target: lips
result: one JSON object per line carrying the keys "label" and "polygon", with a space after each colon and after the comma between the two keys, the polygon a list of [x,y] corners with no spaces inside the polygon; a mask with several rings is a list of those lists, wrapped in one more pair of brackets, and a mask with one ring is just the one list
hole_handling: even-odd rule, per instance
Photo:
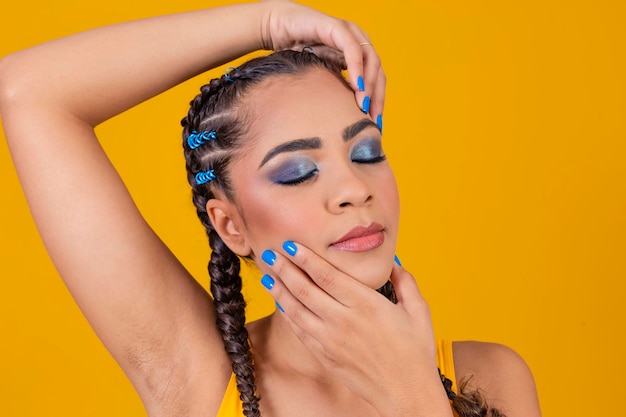
{"label": "lips", "polygon": [[380,246],[384,243],[384,227],[377,223],[373,223],[366,227],[362,226],[358,226],[352,229],[346,234],[330,245],[331,248],[347,251],[360,252],[374,249]]}

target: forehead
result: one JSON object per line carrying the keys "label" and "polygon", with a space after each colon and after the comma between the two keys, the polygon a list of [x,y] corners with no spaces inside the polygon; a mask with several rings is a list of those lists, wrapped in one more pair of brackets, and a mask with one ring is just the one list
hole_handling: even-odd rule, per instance
{"label": "forehead", "polygon": [[294,75],[281,75],[265,81],[254,88],[243,103],[243,108],[248,117],[250,124],[248,144],[252,145],[247,151],[254,154],[263,154],[278,144],[295,139],[317,137],[324,139],[341,135],[345,127],[365,117],[357,105],[352,91],[344,82],[325,69],[312,69],[302,74]]}

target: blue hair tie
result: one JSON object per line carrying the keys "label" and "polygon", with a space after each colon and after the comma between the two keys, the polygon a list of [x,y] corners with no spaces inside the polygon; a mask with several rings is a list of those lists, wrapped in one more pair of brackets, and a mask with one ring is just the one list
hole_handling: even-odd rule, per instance
{"label": "blue hair tie", "polygon": [[216,177],[213,170],[212,169],[205,172],[198,172],[195,177],[196,183],[197,185],[201,185],[209,182],[215,179]]}
{"label": "blue hair tie", "polygon": [[216,135],[215,131],[209,131],[211,132],[205,131],[199,133],[194,130],[188,137],[187,141],[190,148],[192,149],[196,149],[207,141],[214,139],[216,139]]}
{"label": "blue hair tie", "polygon": [[303,48],[301,52],[308,52],[314,55],[315,55],[314,49],[310,46],[307,46],[303,47]]}
{"label": "blue hair tie", "polygon": [[235,73],[239,73],[239,72],[238,68],[232,66],[227,68],[224,75],[227,80],[231,83],[235,81],[229,77],[230,73],[234,71]]}

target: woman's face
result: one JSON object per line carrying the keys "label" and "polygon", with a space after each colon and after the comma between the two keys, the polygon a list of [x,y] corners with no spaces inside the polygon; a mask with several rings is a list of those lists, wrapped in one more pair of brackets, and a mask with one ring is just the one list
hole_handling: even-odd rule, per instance
{"label": "woman's face", "polygon": [[302,75],[277,77],[266,81],[254,88],[243,103],[247,115],[251,116],[250,135],[240,157],[232,163],[229,169],[244,235],[260,268],[269,273],[269,269],[258,259],[265,249],[280,251],[283,241],[292,240],[306,246],[340,270],[373,288],[381,287],[389,278],[394,256],[398,230],[399,202],[395,178],[382,150],[380,130],[356,105],[353,92],[333,75],[323,69],[314,69]]}

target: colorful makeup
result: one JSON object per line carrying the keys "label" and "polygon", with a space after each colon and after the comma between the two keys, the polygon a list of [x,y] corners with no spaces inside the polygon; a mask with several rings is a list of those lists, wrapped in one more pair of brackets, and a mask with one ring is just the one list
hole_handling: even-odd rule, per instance
{"label": "colorful makeup", "polygon": [[319,170],[315,162],[309,156],[295,156],[286,160],[270,171],[269,177],[272,182],[282,185],[295,185],[303,182],[314,176]]}
{"label": "colorful makeup", "polygon": [[352,162],[366,164],[370,164],[380,162],[386,159],[386,158],[383,152],[381,140],[378,138],[366,138],[356,143],[352,148],[350,154],[350,158]]}

